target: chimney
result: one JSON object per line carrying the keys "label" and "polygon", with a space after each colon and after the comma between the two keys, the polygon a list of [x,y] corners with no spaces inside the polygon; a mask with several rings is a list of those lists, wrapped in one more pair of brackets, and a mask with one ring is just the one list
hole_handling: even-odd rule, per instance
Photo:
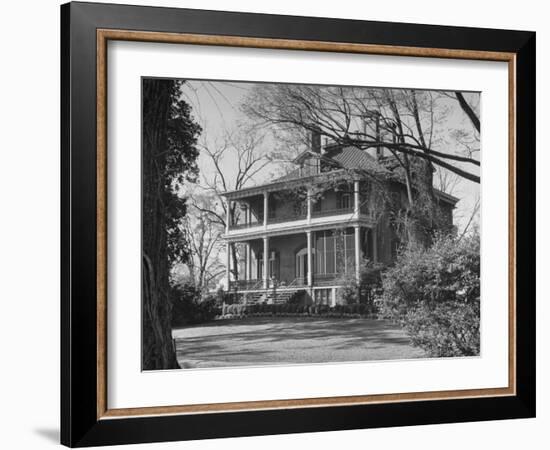
{"label": "chimney", "polygon": [[311,151],[316,153],[321,154],[321,134],[319,129],[317,128],[316,128],[311,131]]}

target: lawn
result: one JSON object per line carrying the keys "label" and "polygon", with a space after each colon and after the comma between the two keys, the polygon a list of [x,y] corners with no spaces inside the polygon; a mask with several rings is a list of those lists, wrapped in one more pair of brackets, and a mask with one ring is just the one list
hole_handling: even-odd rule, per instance
{"label": "lawn", "polygon": [[222,320],[173,330],[172,334],[176,342],[178,360],[182,368],[196,368],[251,365],[313,363],[378,360],[406,359],[427,357],[421,349],[411,346],[407,335],[397,326],[387,321],[364,319],[286,318],[249,318],[240,320]]}

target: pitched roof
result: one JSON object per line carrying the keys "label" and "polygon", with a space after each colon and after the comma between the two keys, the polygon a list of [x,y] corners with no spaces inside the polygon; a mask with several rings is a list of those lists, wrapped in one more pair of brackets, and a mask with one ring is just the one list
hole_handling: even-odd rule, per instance
{"label": "pitched roof", "polygon": [[[379,163],[370,155],[367,152],[356,147],[349,146],[345,147],[338,147],[334,146],[321,156],[323,160],[334,163],[336,169],[357,170],[362,170],[377,174],[390,173],[387,169]],[[274,182],[289,181],[301,178],[300,169],[297,168],[285,175],[272,181]],[[317,156],[309,150],[300,154],[294,161],[298,162],[309,156]]]}
{"label": "pitched roof", "polygon": [[337,151],[333,154],[329,153],[327,156],[338,163],[342,168],[368,171],[372,173],[377,173],[381,174],[390,172],[384,167],[378,161],[365,151],[355,147],[348,146],[341,148],[341,151]]}
{"label": "pitched roof", "polygon": [[[350,146],[343,147],[336,145],[326,146],[325,152],[321,156],[322,160],[329,163],[333,161],[335,170],[340,169],[344,174],[346,170],[358,170],[367,172],[378,175],[391,175],[396,168],[391,166],[392,158],[387,158],[381,162],[377,160],[367,152],[356,147]],[[288,173],[267,183],[243,189],[238,192],[245,191],[254,191],[260,188],[274,185],[279,186],[283,183],[308,178],[321,176],[323,174],[304,176],[301,172],[300,168],[296,168]],[[448,202],[454,205],[459,199],[434,188],[435,193],[439,198]],[[298,164],[302,162],[306,157],[319,155],[307,150],[296,157],[294,162]],[[225,193],[234,195],[237,191]]]}

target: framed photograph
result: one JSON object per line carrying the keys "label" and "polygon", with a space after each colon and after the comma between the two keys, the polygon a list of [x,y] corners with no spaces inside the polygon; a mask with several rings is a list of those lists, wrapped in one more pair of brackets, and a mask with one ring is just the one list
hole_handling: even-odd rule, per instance
{"label": "framed photograph", "polygon": [[61,441],[70,447],[535,417],[535,33],[531,32],[70,2],[61,7],[62,218],[61,379]]}

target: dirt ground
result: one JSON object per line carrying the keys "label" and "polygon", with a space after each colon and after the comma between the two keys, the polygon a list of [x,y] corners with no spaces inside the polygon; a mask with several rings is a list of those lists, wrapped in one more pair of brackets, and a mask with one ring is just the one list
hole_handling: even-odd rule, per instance
{"label": "dirt ground", "polygon": [[172,334],[176,341],[178,360],[182,368],[193,368],[266,365],[271,364],[304,364],[351,361],[407,359],[426,357],[424,351],[418,348],[412,347],[406,333],[397,326],[386,321],[362,319],[286,318],[250,318],[241,320],[224,320],[173,330]]}

